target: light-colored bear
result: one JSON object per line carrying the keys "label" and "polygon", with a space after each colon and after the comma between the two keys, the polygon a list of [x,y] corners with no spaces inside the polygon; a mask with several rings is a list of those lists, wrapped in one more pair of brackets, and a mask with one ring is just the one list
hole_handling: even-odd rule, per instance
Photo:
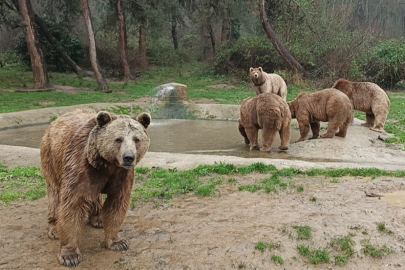
{"label": "light-colored bear", "polygon": [[250,144],[250,150],[259,149],[258,140],[258,130],[262,128],[262,135],[260,151],[271,151],[275,136],[279,133],[281,141],[280,150],[286,150],[289,148],[290,138],[290,130],[291,116],[289,108],[286,102],[282,98],[275,94],[271,93],[264,93],[255,97],[244,100],[240,108],[240,117],[238,125],[238,130],[245,140],[245,144]]}
{"label": "light-colored bear", "polygon": [[287,86],[284,80],[280,75],[273,73],[267,73],[263,71],[262,67],[256,68],[250,67],[250,77],[254,85],[253,87],[255,91],[256,95],[264,93],[273,93],[279,95],[285,102],[287,99]]}
{"label": "light-colored bear", "polygon": [[351,82],[343,79],[339,79],[332,87],[335,88],[346,94],[352,102],[355,110],[361,111],[366,113],[366,122],[361,125],[368,127],[372,130],[379,132],[382,132],[389,112],[391,103],[387,95],[384,90],[374,83],[368,82]]}

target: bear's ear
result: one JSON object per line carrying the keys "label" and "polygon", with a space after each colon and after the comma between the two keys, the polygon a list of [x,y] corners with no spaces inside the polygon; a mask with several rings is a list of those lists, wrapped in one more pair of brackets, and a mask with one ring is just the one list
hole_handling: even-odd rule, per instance
{"label": "bear's ear", "polygon": [[151,120],[151,116],[147,113],[144,112],[138,115],[136,120],[140,123],[146,128],[150,125]]}
{"label": "bear's ear", "polygon": [[262,67],[257,68],[260,70],[261,73],[263,71]]}
{"label": "bear's ear", "polygon": [[111,116],[108,112],[102,111],[100,111],[97,115],[96,119],[99,126],[102,127],[107,124],[111,122],[112,121],[112,117]]}
{"label": "bear's ear", "polygon": [[252,72],[253,68],[254,67],[250,67],[249,71]]}

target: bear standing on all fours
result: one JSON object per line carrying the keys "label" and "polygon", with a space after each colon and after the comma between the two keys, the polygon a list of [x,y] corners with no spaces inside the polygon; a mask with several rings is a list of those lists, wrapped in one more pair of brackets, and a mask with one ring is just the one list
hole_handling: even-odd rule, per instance
{"label": "bear standing on all fours", "polygon": [[358,110],[366,113],[366,123],[361,124],[366,127],[370,127],[370,129],[378,132],[382,132],[390,109],[390,101],[385,91],[376,84],[369,82],[351,82],[343,79],[339,79],[341,80],[336,81],[333,87],[341,91],[347,95],[352,102],[354,107],[354,110]]}
{"label": "bear standing on all fours", "polygon": [[[150,125],[151,117],[146,113],[141,113],[135,120],[127,116],[112,116],[106,112],[96,112],[88,110],[76,110],[60,117],[49,126],[42,139],[40,152],[42,169],[47,182],[47,191],[49,200],[48,225],[49,223],[48,236],[52,239],[60,239],[60,253],[58,257],[60,264],[67,266],[76,266],[83,260],[79,247],[82,229],[87,217],[93,227],[104,227],[106,248],[118,251],[129,249],[129,241],[119,237],[119,231],[130,205],[132,188],[134,183],[134,167],[142,158],[149,148],[150,139],[146,129]],[[104,203],[102,194],[106,194],[107,198]]]}
{"label": "bear standing on all fours", "polygon": [[256,68],[250,67],[250,77],[254,85],[253,87],[257,95],[264,93],[273,93],[279,95],[285,102],[287,99],[287,86],[283,78],[277,74],[273,73],[270,74],[263,71],[262,67]]}
{"label": "bear standing on all fours", "polygon": [[313,134],[312,139],[318,138],[320,129],[320,121],[324,122],[328,122],[327,132],[320,137],[324,138],[333,138],[335,135],[341,137],[346,137],[348,128],[353,122],[353,115],[354,115],[352,103],[346,95],[335,89],[332,88],[309,94],[307,93],[300,93],[296,99],[288,104],[291,112],[291,117],[297,119],[299,125],[300,135],[298,142],[306,140],[310,126]]}
{"label": "bear standing on all fours", "polygon": [[291,115],[287,103],[280,97],[274,94],[268,93],[264,93],[255,97],[244,100],[240,108],[240,117],[238,127],[240,133],[244,138],[246,144],[250,144],[250,150],[259,149],[258,142],[258,130],[262,128],[262,137],[260,151],[271,151],[272,145],[277,132],[279,132],[281,141],[280,150],[286,150],[289,148]]}

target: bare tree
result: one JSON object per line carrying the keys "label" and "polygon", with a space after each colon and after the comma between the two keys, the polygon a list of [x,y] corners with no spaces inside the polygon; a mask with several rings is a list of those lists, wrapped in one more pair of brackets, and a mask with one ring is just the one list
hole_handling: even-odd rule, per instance
{"label": "bare tree", "polygon": [[13,0],[13,3],[20,12],[22,25],[27,45],[31,60],[31,65],[33,73],[34,82],[33,89],[46,89],[52,87],[49,81],[46,65],[37,34],[35,30],[34,23],[34,15],[30,0]]}
{"label": "bare tree", "polygon": [[108,86],[106,81],[102,73],[101,72],[99,64],[97,57],[95,39],[92,25],[90,9],[87,0],[81,0],[85,20],[89,39],[89,51],[90,61],[100,90],[102,91],[106,91],[108,90]]}
{"label": "bare tree", "polygon": [[120,46],[120,55],[123,69],[125,78],[125,81],[129,79],[134,80],[135,78],[133,74],[130,69],[129,60],[128,62],[127,45],[127,35],[125,19],[125,15],[123,5],[121,0],[117,0],[117,12],[119,24]]}
{"label": "bare tree", "polygon": [[290,68],[304,75],[307,74],[305,70],[300,64],[291,54],[287,48],[281,43],[275,34],[273,29],[268,21],[267,16],[265,10],[265,1],[261,0],[261,4],[259,8],[260,16],[262,25],[266,34],[271,42],[282,58],[286,61]]}

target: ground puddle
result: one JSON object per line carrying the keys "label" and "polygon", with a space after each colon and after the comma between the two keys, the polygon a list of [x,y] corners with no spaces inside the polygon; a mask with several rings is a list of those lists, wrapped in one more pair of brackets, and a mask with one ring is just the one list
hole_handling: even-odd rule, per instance
{"label": "ground puddle", "polygon": [[386,202],[390,204],[395,207],[405,208],[405,191],[401,190],[402,191],[397,191],[392,193],[388,193],[382,194],[381,200]]}

